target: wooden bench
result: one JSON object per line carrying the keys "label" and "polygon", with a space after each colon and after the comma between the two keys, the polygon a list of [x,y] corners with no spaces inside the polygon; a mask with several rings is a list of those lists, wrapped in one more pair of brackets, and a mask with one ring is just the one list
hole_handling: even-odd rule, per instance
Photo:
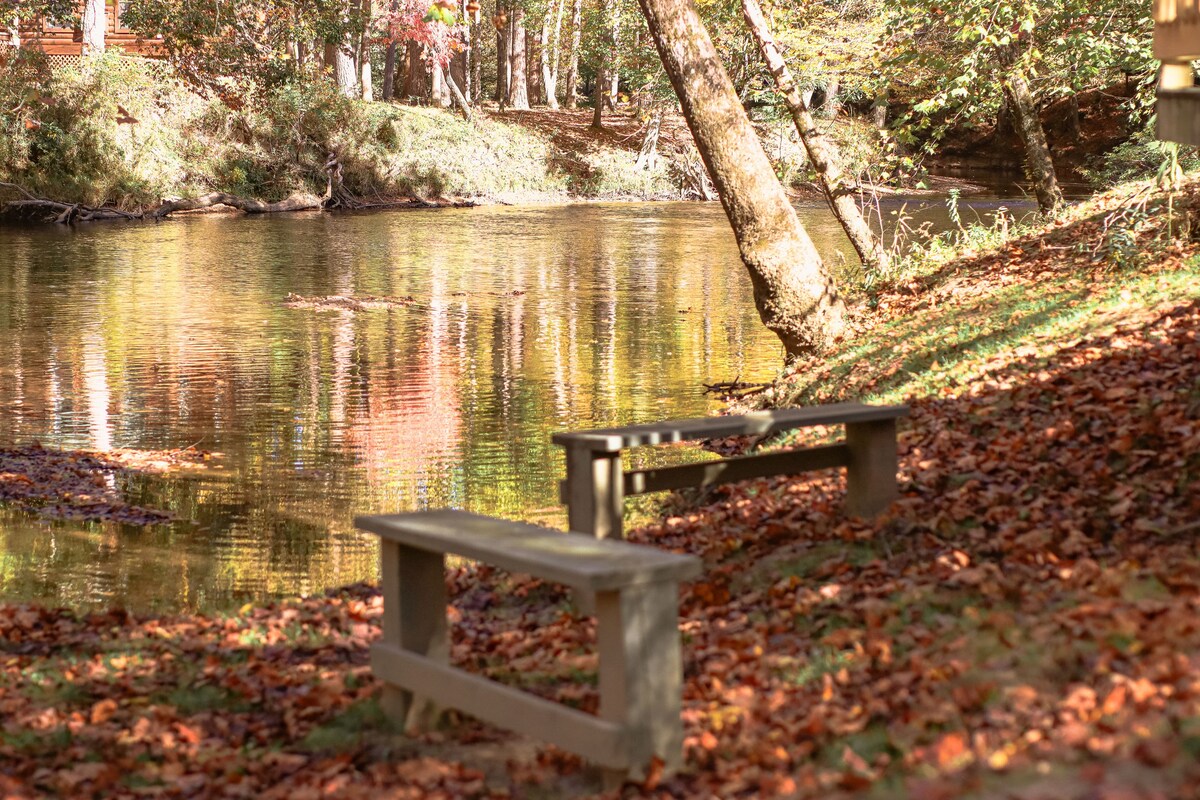
{"label": "wooden bench", "polygon": [[[856,403],[843,403],[800,409],[786,409],[733,416],[709,417],[555,434],[551,441],[565,448],[566,478],[561,487],[562,500],[568,507],[570,529],[603,538],[622,538],[623,497],[656,491],[705,486],[773,475],[789,475],[811,470],[838,467],[847,467],[847,511],[862,516],[872,516],[883,510],[897,495],[896,419],[910,414],[907,406],[873,406]],[[673,467],[622,471],[622,451],[627,448],[741,435],[768,435],[792,429],[843,423],[846,435],[843,443],[788,451],[764,453]]]}
{"label": "wooden bench", "polygon": [[[681,694],[682,672],[678,623],[678,583],[701,573],[699,559],[618,541],[607,541],[451,510],[413,513],[356,517],[354,526],[382,537],[382,591],[384,603],[382,639],[371,650],[371,669],[385,684],[383,706],[388,713],[411,728],[421,726],[435,706],[452,707],[497,725],[545,740],[607,768],[610,779],[617,772],[637,780],[656,755],[672,770],[682,761]],[[599,658],[599,717],[545,700],[449,665],[444,554],[454,554],[570,586],[595,596]]]}

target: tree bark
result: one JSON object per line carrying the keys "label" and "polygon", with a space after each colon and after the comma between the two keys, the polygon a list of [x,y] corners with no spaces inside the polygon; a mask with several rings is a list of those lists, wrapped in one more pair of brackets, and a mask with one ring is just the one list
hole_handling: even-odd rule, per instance
{"label": "tree bark", "polygon": [[404,91],[405,98],[415,98],[426,99],[429,93],[430,79],[428,65],[422,57],[420,44],[410,40],[407,44],[407,62]]}
{"label": "tree bark", "polygon": [[864,218],[855,196],[855,187],[842,172],[840,152],[835,141],[818,130],[815,120],[804,102],[788,68],[775,44],[767,23],[757,0],[742,0],[743,16],[780,93],[789,109],[797,131],[816,172],[819,184],[830,206],[863,264],[884,273],[889,265],[889,259],[880,239],[876,237]]}
{"label": "tree bark", "polygon": [[439,64],[434,63],[430,66],[431,82],[431,89],[430,98],[433,105],[443,108],[448,108],[452,102],[450,89],[447,84],[447,70]]}
{"label": "tree bark", "polygon": [[107,21],[107,12],[105,0],[85,0],[82,17],[82,28],[83,36],[82,55],[102,54],[105,50],[105,32]]}
{"label": "tree bark", "polygon": [[390,101],[394,98],[395,88],[396,56],[397,44],[395,41],[389,41],[385,56],[384,74],[383,77],[381,94],[384,101]]}
{"label": "tree bark", "polygon": [[468,123],[473,122],[473,116],[470,107],[468,98],[466,98],[454,79],[453,71],[447,71],[446,76],[446,83],[450,93],[455,103],[459,108],[465,119]]}
{"label": "tree bark", "polygon": [[872,123],[878,129],[882,130],[886,128],[888,111],[888,93],[886,89],[881,89],[875,94],[872,105],[871,112]]}
{"label": "tree bark", "polygon": [[782,340],[788,359],[828,348],[844,330],[844,305],[812,242],[803,227],[778,180],[706,30],[691,0],[638,0],[698,148],[717,189],[736,238],[743,261],[751,276],[757,309],[764,324]]}
{"label": "tree bark", "polygon": [[1038,111],[1028,83],[1020,71],[1013,71],[1004,82],[1004,90],[1025,150],[1025,168],[1028,179],[1033,183],[1040,210],[1045,214],[1052,214],[1063,205],[1064,199],[1057,181],[1056,173]]}
{"label": "tree bark", "polygon": [[556,41],[552,46],[551,31],[551,17],[557,14],[559,25],[561,25],[562,9],[562,0],[551,0],[543,20],[540,36],[540,55],[543,95],[543,100],[550,109],[556,110],[558,106],[556,79],[557,64],[558,54]]}
{"label": "tree bark", "polygon": [[501,109],[505,108],[508,102],[511,61],[509,55],[509,25],[506,23],[497,30],[497,78],[495,99]]}
{"label": "tree bark", "polygon": [[541,53],[539,46],[539,36],[535,33],[526,28],[525,41],[527,92],[527,97],[531,103],[535,102],[543,96],[543,85],[540,67]]}
{"label": "tree bark", "polygon": [[606,95],[606,72],[604,68],[604,63],[597,64],[593,94],[594,105],[593,116],[591,126],[597,129],[603,129],[603,111]]}
{"label": "tree bark", "polygon": [[333,79],[340,92],[347,97],[353,97],[357,92],[357,83],[353,59],[348,43],[325,42],[325,66],[332,69]]}
{"label": "tree bark", "polygon": [[525,11],[519,5],[509,9],[509,64],[508,107],[518,110],[529,110],[529,105],[526,54],[526,34],[524,22]]}
{"label": "tree bark", "polygon": [[565,89],[565,100],[567,108],[573,110],[578,106],[579,57],[581,44],[581,22],[582,0],[574,0],[571,25],[571,40]]}
{"label": "tree bark", "polygon": [[830,118],[835,118],[840,110],[840,100],[838,95],[840,87],[840,80],[837,75],[833,75],[828,78],[825,90],[825,97],[821,108],[823,116]]}
{"label": "tree bark", "polygon": [[608,96],[611,107],[615,110],[618,99],[619,89],[620,52],[619,47],[621,24],[621,2],[614,2],[610,5],[612,9],[611,28],[609,35],[609,63],[606,72],[608,79]]}
{"label": "tree bark", "polygon": [[[481,26],[476,19],[476,23],[470,26],[470,34],[471,50],[470,63],[471,89],[468,99],[475,103],[481,103],[483,99],[482,64],[483,55]],[[476,11],[476,18],[480,15]]]}

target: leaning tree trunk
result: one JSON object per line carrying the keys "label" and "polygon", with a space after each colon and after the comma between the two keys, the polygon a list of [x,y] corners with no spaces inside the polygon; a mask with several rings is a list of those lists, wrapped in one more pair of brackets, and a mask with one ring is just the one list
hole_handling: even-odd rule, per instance
{"label": "leaning tree trunk", "polygon": [[1027,176],[1034,186],[1040,209],[1044,214],[1052,214],[1063,205],[1064,199],[1058,183],[1055,170],[1046,138],[1030,88],[1024,76],[1015,69],[1004,82],[1004,91],[1025,150],[1025,167]]}
{"label": "leaning tree trunk", "polygon": [[510,11],[508,46],[509,62],[508,107],[518,110],[529,110],[529,104],[526,53],[526,34],[524,22],[525,10],[519,6],[514,6]]}
{"label": "leaning tree trunk", "polygon": [[578,106],[579,57],[581,44],[581,22],[582,0],[574,0],[571,25],[571,40],[565,88],[565,100],[567,108],[573,110]]}
{"label": "leaning tree trunk", "polygon": [[834,213],[863,264],[882,272],[888,268],[889,260],[880,238],[876,237],[864,218],[855,196],[855,187],[842,172],[840,152],[835,141],[819,131],[809,109],[804,102],[787,66],[775,44],[771,33],[757,0],[742,0],[743,16],[774,79],[777,89],[783,96],[801,140],[818,176],[818,181]]}
{"label": "leaning tree trunk", "polygon": [[756,306],[765,325],[780,337],[789,358],[825,349],[844,331],[844,306],[832,280],[782,188],[704,26],[691,0],[638,0],[701,155],[716,186],[753,284]]}
{"label": "leaning tree trunk", "polygon": [[103,53],[105,49],[105,32],[107,20],[106,0],[85,0],[82,17],[82,26],[83,40],[82,51],[83,55],[87,55]]}

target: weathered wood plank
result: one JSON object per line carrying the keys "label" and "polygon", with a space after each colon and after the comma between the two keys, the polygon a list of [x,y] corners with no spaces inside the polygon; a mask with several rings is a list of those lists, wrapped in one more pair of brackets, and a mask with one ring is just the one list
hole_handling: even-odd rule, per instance
{"label": "weathered wood plank", "polygon": [[548,739],[557,745],[610,769],[625,769],[630,766],[628,750],[629,730],[624,724],[596,717],[415,654],[387,643],[377,643],[371,647],[371,667],[374,674],[387,683],[406,687],[415,694],[427,697],[439,704],[454,708],[501,727],[541,739]]}
{"label": "weathered wood plank", "polygon": [[1157,97],[1157,129],[1156,134],[1159,139],[1196,146],[1200,146],[1200,88],[1195,89],[1159,90]]}
{"label": "weathered wood plank", "polygon": [[519,522],[506,521],[456,510],[438,510],[402,514],[355,517],[355,526],[402,545],[440,553],[449,553],[484,562],[512,571],[529,574],[591,592],[669,581],[687,580],[700,574],[701,566],[698,558],[626,543],[619,540],[567,534]]}
{"label": "weathered wood plank", "polygon": [[874,406],[857,403],[841,403],[808,408],[755,412],[743,415],[686,419],[621,427],[557,433],[552,436],[552,442],[565,446],[586,447],[594,450],[616,452],[626,448],[737,435],[766,435],[800,427],[840,424],[898,418],[910,414],[907,406]]}
{"label": "weathered wood plank", "polygon": [[847,466],[850,456],[849,451],[843,443],[788,451],[773,452],[678,466],[628,471],[624,477],[625,495],[632,495],[683,488],[707,486],[775,475],[791,475],[813,470]]}

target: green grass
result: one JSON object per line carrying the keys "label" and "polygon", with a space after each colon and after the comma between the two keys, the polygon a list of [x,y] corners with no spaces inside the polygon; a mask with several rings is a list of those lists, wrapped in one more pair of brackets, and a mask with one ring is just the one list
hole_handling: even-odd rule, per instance
{"label": "green grass", "polygon": [[[1064,346],[1088,337],[1105,334],[1139,314],[1151,314],[1157,306],[1200,299],[1200,256],[1185,260],[1175,269],[1145,269],[1164,247],[1163,240],[1148,240],[1144,231],[1127,231],[1127,236],[1108,234],[1118,242],[1134,241],[1117,253],[1108,239],[1096,240],[1094,230],[1106,212],[1087,205],[1057,229],[1018,228],[988,237],[978,254],[998,254],[997,268],[1026,261],[1024,252],[1036,252],[1044,238],[1054,235],[1050,246],[1063,251],[1063,266],[1027,276],[1008,274],[1001,281],[959,270],[976,269],[943,242],[900,265],[895,279],[865,298],[865,306],[908,294],[922,298],[908,313],[885,316],[847,344],[824,357],[819,367],[788,378],[765,402],[776,406],[805,405],[854,398],[868,402],[895,403],[911,397],[932,396],[983,380],[988,373],[1014,359],[1023,359],[1032,372]],[[1161,210],[1150,210],[1150,224],[1164,225]],[[1134,219],[1129,224],[1146,226],[1145,219]]]}

